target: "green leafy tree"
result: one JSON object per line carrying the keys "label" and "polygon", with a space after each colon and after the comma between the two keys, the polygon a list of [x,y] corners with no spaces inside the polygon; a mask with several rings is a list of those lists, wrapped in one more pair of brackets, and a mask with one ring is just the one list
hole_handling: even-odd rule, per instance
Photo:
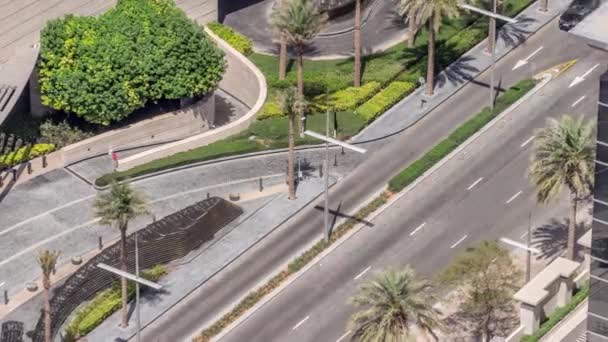
{"label": "green leafy tree", "polygon": [[[305,50],[308,45],[325,26],[327,22],[327,15],[319,12],[318,8],[312,0],[283,0],[276,5],[271,15],[270,23],[276,33],[289,45],[293,47],[296,53],[297,75],[297,85],[298,95],[304,97],[303,62],[303,57]],[[298,123],[300,132],[304,130],[299,117]]]}
{"label": "green leafy tree", "polygon": [[[94,204],[95,212],[96,217],[100,218],[100,223],[114,227],[120,231],[120,262],[122,271],[128,272],[127,259],[127,232],[129,221],[137,217],[148,213],[146,202],[141,194],[133,189],[126,183],[112,183],[110,190],[99,194]],[[121,322],[123,327],[128,327],[127,304],[128,299],[127,284],[127,278],[121,278],[122,311]]]}
{"label": "green leafy tree", "polygon": [[407,14],[410,19],[415,18],[417,27],[428,24],[428,44],[426,94],[431,97],[434,92],[435,64],[436,42],[436,36],[442,24],[444,18],[453,18],[459,16],[458,0],[399,0],[398,6],[399,12]]}
{"label": "green leafy tree", "polygon": [[55,271],[57,262],[60,252],[58,251],[43,250],[38,255],[37,260],[42,272],[42,277],[44,300],[44,330],[45,342],[52,342],[52,329],[50,296],[51,282],[51,276]]}
{"label": "green leafy tree", "polygon": [[226,68],[223,53],[205,35],[203,29],[187,18],[183,12],[170,0],[120,0],[115,8],[98,17],[80,17],[69,15],[63,18],[49,21],[41,33],[41,53],[39,65],[41,95],[43,103],[55,109],[77,114],[92,123],[106,125],[125,118],[135,110],[157,100],[200,96],[215,90]]}
{"label": "green leafy tree", "polygon": [[594,167],[594,155],[592,141],[593,126],[591,122],[585,123],[582,118],[578,120],[566,115],[557,120],[552,118],[548,120],[546,127],[537,132],[529,171],[530,179],[535,186],[538,203],[546,203],[558,199],[564,186],[570,191],[571,209],[569,223],[567,249],[567,257],[573,260],[575,256],[576,240],[576,226],[577,208],[579,200],[588,195],[592,188]]}
{"label": "green leafy tree", "polygon": [[521,272],[514,263],[508,251],[495,241],[482,241],[479,245],[468,249],[457,257],[439,276],[439,281],[446,286],[456,286],[463,301],[460,305],[460,311],[466,313],[466,317],[474,327],[476,331],[481,332],[482,340],[486,342],[491,340],[497,323],[500,319],[499,314],[508,310],[512,305],[512,297],[515,291],[519,286],[522,276]]}
{"label": "green leafy tree", "polygon": [[435,332],[442,327],[439,317],[439,311],[432,306],[436,298],[431,294],[432,288],[428,281],[417,277],[413,270],[408,267],[401,271],[390,270],[380,273],[371,281],[361,286],[358,292],[351,300],[354,305],[362,308],[352,316],[349,324],[353,332],[353,336],[357,341],[368,342],[399,342],[409,339],[412,327],[416,327],[425,333],[435,336]]}

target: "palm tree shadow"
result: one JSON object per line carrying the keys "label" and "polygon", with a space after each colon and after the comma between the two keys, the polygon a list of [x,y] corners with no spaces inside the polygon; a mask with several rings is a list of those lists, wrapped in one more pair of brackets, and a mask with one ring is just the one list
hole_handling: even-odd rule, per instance
{"label": "palm tree shadow", "polygon": [[504,41],[506,47],[511,47],[516,46],[524,42],[526,38],[526,36],[532,32],[524,28],[532,24],[532,23],[536,22],[536,19],[529,17],[525,16],[521,16],[518,20],[517,25],[503,25],[497,32],[497,37]]}
{"label": "palm tree shadow", "polygon": [[457,60],[443,70],[443,72],[438,74],[436,78],[436,86],[440,87],[444,86],[448,82],[454,85],[472,81],[479,70],[477,67],[470,65],[470,62],[475,59],[470,56],[463,56]]}
{"label": "palm tree shadow", "polygon": [[[568,235],[569,219],[567,218],[560,220],[553,218],[550,222],[534,229],[532,239],[532,246],[540,250],[540,254],[536,258],[550,259],[551,260],[557,258],[566,250]],[[583,222],[579,222],[576,229],[577,233],[576,240],[582,236],[588,229],[588,225]]]}

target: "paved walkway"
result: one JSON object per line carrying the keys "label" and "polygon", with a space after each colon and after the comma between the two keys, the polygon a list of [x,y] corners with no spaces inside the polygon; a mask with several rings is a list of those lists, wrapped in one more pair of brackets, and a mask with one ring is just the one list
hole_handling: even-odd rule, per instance
{"label": "paved walkway", "polygon": [[[368,54],[384,50],[400,41],[405,40],[407,32],[403,19],[395,11],[395,2],[386,0],[369,0],[368,4],[362,13],[363,20],[361,29],[363,49],[364,53]],[[268,24],[268,18],[275,0],[265,0],[227,15],[223,23],[253,39],[255,51],[278,54],[278,47],[273,41],[272,34]],[[341,18],[328,26],[313,42],[310,49],[306,54],[307,57],[341,57],[353,55],[353,33],[351,29],[353,20],[352,16]],[[250,18],[261,18],[256,20]]]}

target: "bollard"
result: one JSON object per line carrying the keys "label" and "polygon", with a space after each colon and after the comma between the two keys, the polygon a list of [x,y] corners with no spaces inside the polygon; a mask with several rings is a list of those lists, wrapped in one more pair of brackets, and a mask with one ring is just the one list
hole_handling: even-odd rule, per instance
{"label": "bollard", "polygon": [[344,147],[342,145],[341,150],[341,154],[344,155],[345,153]]}
{"label": "bollard", "polygon": [[337,155],[338,154],[334,154],[334,165],[332,166],[336,167],[338,166]]}
{"label": "bollard", "polygon": [[31,162],[28,162],[27,165],[27,170],[28,174],[32,174],[32,166]]}
{"label": "bollard", "polygon": [[42,158],[42,167],[45,168],[47,167],[47,159],[46,155],[43,155]]}
{"label": "bollard", "polygon": [[17,179],[17,171],[16,169],[12,169],[12,180],[14,183]]}
{"label": "bollard", "polygon": [[263,180],[261,176],[259,179],[259,192],[262,192],[264,188],[263,187]]}
{"label": "bollard", "polygon": [[4,183],[3,178],[4,178],[1,172],[0,173],[0,187],[3,187],[4,185]]}
{"label": "bollard", "polygon": [[99,250],[102,250],[103,248],[102,236],[98,236],[98,246]]}
{"label": "bollard", "polygon": [[323,176],[323,169],[322,165],[319,165],[319,178],[322,178]]}
{"label": "bollard", "polygon": [[7,305],[8,305],[9,301],[8,295],[8,291],[6,290],[2,291],[4,292],[4,304]]}
{"label": "bollard", "polygon": [[207,192],[206,197],[208,200],[210,198],[210,194],[211,193]]}

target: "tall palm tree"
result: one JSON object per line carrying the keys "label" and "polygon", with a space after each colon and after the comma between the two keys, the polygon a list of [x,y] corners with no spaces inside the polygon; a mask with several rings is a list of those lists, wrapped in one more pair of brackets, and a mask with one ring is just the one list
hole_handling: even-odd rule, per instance
{"label": "tall palm tree", "polygon": [[361,0],[356,0],[355,10],[354,29],[354,80],[353,84],[356,88],[361,86],[361,31]]}
{"label": "tall palm tree", "polygon": [[591,122],[585,123],[582,118],[577,120],[569,116],[565,115],[558,120],[549,118],[547,126],[537,133],[529,171],[531,180],[536,188],[537,202],[545,203],[558,198],[564,185],[570,192],[571,209],[569,224],[567,248],[567,256],[570,260],[575,258],[576,219],[578,201],[591,191],[593,181],[594,157],[592,142],[592,135],[593,127]]}
{"label": "tall palm tree", "polygon": [[416,20],[416,12],[417,8],[414,6],[404,6],[405,2],[401,1],[398,7],[398,13],[403,19],[407,21],[408,25],[408,32],[407,47],[412,48],[414,47],[415,39],[418,30],[418,26]]}
{"label": "tall palm tree", "polygon": [[293,47],[296,53],[297,59],[297,81],[298,95],[304,96],[303,73],[303,55],[306,47],[326,25],[327,21],[327,15],[320,12],[318,8],[312,0],[282,0],[275,8],[270,19],[271,25],[278,34],[285,40],[287,44]]}
{"label": "tall palm tree", "polygon": [[37,261],[42,271],[42,280],[44,292],[44,320],[45,338],[45,342],[52,342],[51,310],[50,299],[51,276],[55,271],[57,261],[61,251],[53,251],[45,250],[38,253]]}
{"label": "tall palm tree", "polygon": [[[276,40],[279,44],[280,48],[279,53],[279,80],[283,80],[286,78],[287,68],[287,58],[288,48],[287,43],[285,39],[274,25],[272,21],[270,21],[270,25]],[[282,5],[281,2],[284,0],[280,0],[275,3],[273,10],[274,11],[278,10],[278,7]]]}
{"label": "tall palm tree", "polygon": [[548,10],[548,0],[541,0],[540,2],[540,6],[539,10],[543,12],[547,12]]}
{"label": "tall palm tree", "polygon": [[426,94],[432,97],[434,90],[435,62],[435,37],[441,26],[444,18],[453,18],[459,16],[458,0],[399,0],[400,13],[407,13],[411,18],[415,18],[417,22],[416,25],[419,26],[426,24],[428,25],[428,44]]}
{"label": "tall palm tree", "polygon": [[289,199],[293,201],[296,197],[295,178],[295,127],[296,113],[300,113],[305,110],[306,104],[305,100],[297,94],[297,90],[293,88],[289,88],[282,92],[279,97],[279,103],[282,113],[288,117],[289,127],[289,137],[288,160],[288,177]]}
{"label": "tall palm tree", "polygon": [[[96,217],[100,218],[100,223],[112,226],[119,230],[121,239],[120,250],[120,261],[122,271],[128,272],[127,263],[127,236],[128,222],[138,216],[143,215],[148,213],[146,202],[141,194],[133,189],[126,183],[119,183],[113,182],[108,192],[104,192],[99,194],[94,204],[95,212]],[[121,278],[122,302],[122,327],[128,327],[127,304],[127,278]]]}
{"label": "tall palm tree", "polygon": [[361,286],[358,293],[350,300],[356,306],[364,308],[360,311],[355,313],[351,318],[350,325],[353,331],[353,335],[358,341],[367,342],[375,342],[379,341],[392,342],[405,341],[408,337],[412,327],[416,327],[425,333],[434,336],[436,331],[442,327],[439,318],[439,311],[433,307],[434,298],[430,292],[432,288],[428,281],[418,278],[410,267],[406,267],[403,271],[397,271],[391,270],[380,273],[372,281]]}

